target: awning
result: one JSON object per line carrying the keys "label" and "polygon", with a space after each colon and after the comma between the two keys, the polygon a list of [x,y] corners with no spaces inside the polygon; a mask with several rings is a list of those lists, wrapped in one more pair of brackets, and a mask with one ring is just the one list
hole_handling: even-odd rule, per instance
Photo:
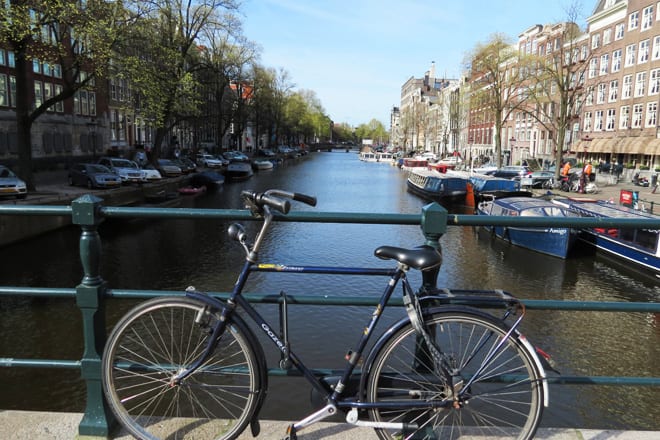
{"label": "awning", "polygon": [[635,154],[657,155],[660,154],[660,139],[647,137],[641,137],[602,138],[597,138],[590,141],[581,140],[576,147],[576,151],[586,151],[590,153]]}

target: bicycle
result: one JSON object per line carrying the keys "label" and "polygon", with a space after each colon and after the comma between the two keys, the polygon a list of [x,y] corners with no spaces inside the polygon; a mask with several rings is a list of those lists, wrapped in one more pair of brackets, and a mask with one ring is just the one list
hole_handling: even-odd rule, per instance
{"label": "bicycle", "polygon": [[[431,289],[420,294],[413,291],[405,274],[411,269],[434,272],[443,261],[439,249],[426,245],[410,249],[382,245],[374,251],[378,258],[396,261],[396,268],[371,268],[292,266],[259,262],[259,251],[275,215],[287,215],[293,200],[315,206],[315,197],[278,190],[269,190],[263,193],[243,191],[242,198],[254,216],[263,222],[253,242],[241,224],[230,224],[227,235],[240,244],[247,256],[230,296],[223,301],[189,286],[184,296],[164,296],[138,304],[119,320],[108,339],[102,358],[102,384],[109,406],[121,424],[135,437],[147,439],[166,438],[233,439],[250,426],[253,436],[259,434],[259,413],[267,391],[268,379],[264,350],[246,321],[252,321],[274,345],[281,357],[280,369],[296,368],[324,400],[321,408],[287,428],[286,440],[295,440],[300,430],[343,411],[349,424],[374,428],[381,439],[436,438],[492,434],[502,438],[528,439],[533,437],[548,399],[545,365],[533,347],[517,329],[525,314],[524,304],[504,291]],[[281,292],[279,332],[255,310],[241,292],[252,272],[307,273],[389,276],[389,280],[355,347],[346,354],[346,366],[339,378],[309,369],[292,349],[288,334],[287,295]],[[388,302],[400,283],[406,312],[403,318],[384,331],[364,359],[363,352]],[[488,312],[483,308],[501,309],[502,317]]]}

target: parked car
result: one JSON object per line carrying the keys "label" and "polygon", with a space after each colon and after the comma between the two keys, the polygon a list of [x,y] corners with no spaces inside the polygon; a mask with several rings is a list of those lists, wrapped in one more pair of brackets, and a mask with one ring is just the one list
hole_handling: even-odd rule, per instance
{"label": "parked car", "polygon": [[146,181],[146,176],[144,171],[140,169],[137,163],[127,159],[112,157],[103,157],[98,160],[98,164],[105,166],[112,172],[119,176],[123,183],[142,183]]}
{"label": "parked car", "polygon": [[0,196],[15,196],[20,199],[27,198],[27,187],[25,182],[16,176],[15,172],[4,166],[0,165]]}
{"label": "parked car", "polygon": [[146,180],[149,181],[157,181],[162,179],[162,177],[160,173],[151,163],[148,163],[141,167],[141,168],[145,173]]}
{"label": "parked car", "polygon": [[200,153],[196,157],[196,161],[197,165],[202,166],[210,168],[219,168],[223,165],[222,160],[215,157],[213,155]]}
{"label": "parked car", "polygon": [[180,157],[171,160],[182,170],[182,172],[185,174],[196,172],[197,168],[197,165],[191,160],[185,157]]}
{"label": "parked car", "polygon": [[170,159],[166,159],[160,158],[162,159],[158,159],[156,167],[159,171],[163,177],[177,177],[182,175],[183,173],[182,169],[178,166]]}
{"label": "parked car", "polygon": [[276,156],[276,155],[272,150],[268,149],[259,149],[258,151],[257,149],[256,155],[259,157],[263,157],[272,158]]}
{"label": "parked car", "polygon": [[81,186],[85,186],[90,189],[97,188],[116,188],[121,186],[122,181],[119,176],[103,165],[91,163],[77,163],[70,167],[68,174],[68,183],[72,186],[76,185]]}
{"label": "parked car", "polygon": [[506,166],[499,169],[490,175],[497,177],[512,179],[518,180],[527,175],[531,174],[530,168],[526,166]]}

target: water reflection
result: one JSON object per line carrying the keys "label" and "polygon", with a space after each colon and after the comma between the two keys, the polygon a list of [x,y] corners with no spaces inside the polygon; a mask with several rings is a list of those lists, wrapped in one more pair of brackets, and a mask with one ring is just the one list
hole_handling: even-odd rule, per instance
{"label": "water reflection", "polygon": [[[515,293],[521,298],[626,301],[659,301],[659,284],[623,271],[592,255],[578,253],[565,261],[514,247],[474,227],[450,227],[441,240],[444,259],[437,285],[455,288],[499,288]],[[110,288],[181,290],[191,284],[202,290],[229,291],[243,257],[240,248],[225,238],[228,221],[200,220],[109,221],[99,229],[103,240],[102,274]],[[317,209],[296,203],[294,210],[419,213],[426,202],[406,192],[404,173],[390,165],[360,162],[352,152],[316,153],[244,182],[228,184],[216,193],[185,201],[192,207],[240,209],[240,190],[278,188],[315,195],[318,199]],[[632,313],[529,311],[523,330],[531,340],[555,356],[562,374],[591,375],[660,376],[660,333],[657,315]],[[388,265],[372,255],[378,245],[415,246],[424,242],[419,226],[276,223],[264,246],[262,256],[265,261],[299,264],[380,267]],[[80,314],[73,300],[0,299],[0,357],[78,359],[82,352]],[[660,429],[659,389],[651,387],[552,386],[551,405],[542,422],[547,426],[572,426],[600,428]],[[72,227],[17,245],[0,249],[0,285],[70,287],[77,285],[83,276],[78,254],[79,229]],[[342,367],[345,351],[353,345],[372,310],[361,307],[291,306],[290,315],[294,349],[313,367]],[[76,371],[17,369],[0,369],[0,408],[48,409],[74,411],[83,410],[84,393]],[[278,274],[259,274],[250,283],[249,292],[278,294],[281,289],[290,294],[329,296],[379,295],[386,281],[381,277],[361,277]],[[286,380],[274,378],[264,412],[267,417],[297,418],[310,409],[307,385],[295,378],[296,387]],[[110,301],[107,318],[111,325],[131,304],[127,301]],[[276,324],[276,307],[262,304],[258,309]],[[402,317],[401,309],[388,309],[386,323]],[[270,366],[275,365],[277,354],[267,347]],[[413,285],[420,285],[419,273],[410,274]],[[247,222],[246,228],[252,232],[257,225]]]}

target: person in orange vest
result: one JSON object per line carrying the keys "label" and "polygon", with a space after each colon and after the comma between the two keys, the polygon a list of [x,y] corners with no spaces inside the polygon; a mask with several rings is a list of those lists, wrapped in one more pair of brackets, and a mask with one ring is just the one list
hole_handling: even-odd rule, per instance
{"label": "person in orange vest", "polygon": [[566,161],[564,165],[561,170],[561,172],[560,174],[565,177],[567,177],[569,173],[571,166],[570,167],[570,162]]}
{"label": "person in orange vest", "polygon": [[588,162],[586,162],[583,168],[581,177],[580,178],[580,185],[579,192],[582,193],[586,193],[586,186],[590,179],[593,170],[592,169],[592,165]]}

